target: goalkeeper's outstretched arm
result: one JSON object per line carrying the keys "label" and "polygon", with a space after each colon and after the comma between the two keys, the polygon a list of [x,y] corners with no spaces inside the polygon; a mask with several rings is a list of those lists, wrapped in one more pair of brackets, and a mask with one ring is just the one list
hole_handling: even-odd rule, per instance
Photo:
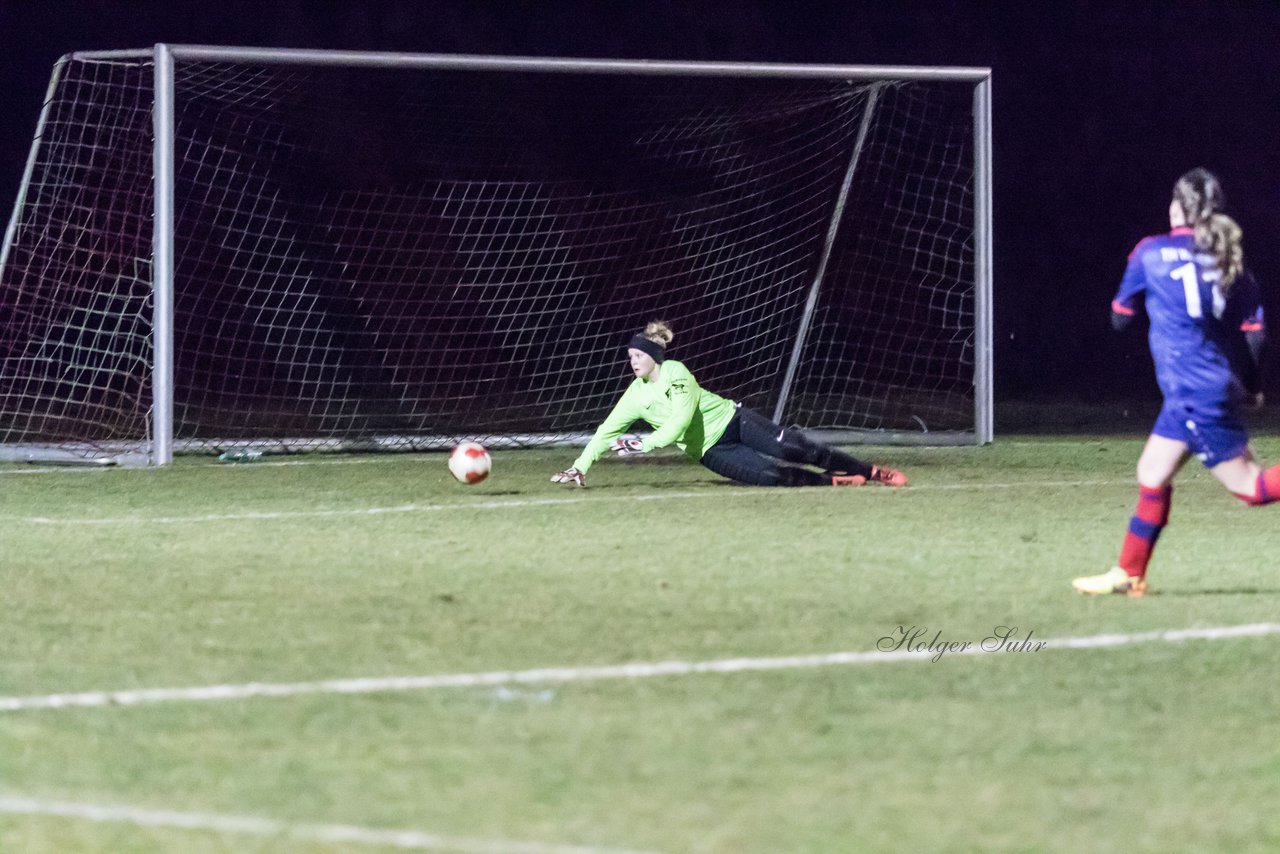
{"label": "goalkeeper's outstretched arm", "polygon": [[[632,337],[627,346],[629,364],[635,378],[631,384],[571,467],[552,476],[552,482],[585,485],[585,475],[594,463],[635,421],[643,419],[645,410],[645,385],[659,379],[666,346],[674,337],[667,323],[656,321],[649,324],[643,332]],[[678,432],[660,444],[642,443],[638,449],[628,443],[612,449],[622,454],[642,452],[668,444],[686,428],[692,416],[691,410],[684,421]],[[692,404],[696,411],[696,395]]]}
{"label": "goalkeeper's outstretched arm", "polygon": [[636,396],[633,391],[634,383],[627,390],[604,421],[600,424],[592,438],[569,469],[553,474],[551,479],[553,483],[573,484],[580,487],[586,487],[585,477],[587,472],[598,458],[610,449],[611,443],[625,432],[640,416],[640,409],[636,404]]}

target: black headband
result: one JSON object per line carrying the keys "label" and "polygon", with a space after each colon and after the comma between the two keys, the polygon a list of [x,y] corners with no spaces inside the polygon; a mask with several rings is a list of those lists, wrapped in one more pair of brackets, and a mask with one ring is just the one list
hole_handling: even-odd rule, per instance
{"label": "black headband", "polygon": [[656,363],[660,364],[664,361],[665,355],[665,349],[662,344],[651,340],[640,334],[636,334],[630,340],[626,348],[640,350],[650,356]]}

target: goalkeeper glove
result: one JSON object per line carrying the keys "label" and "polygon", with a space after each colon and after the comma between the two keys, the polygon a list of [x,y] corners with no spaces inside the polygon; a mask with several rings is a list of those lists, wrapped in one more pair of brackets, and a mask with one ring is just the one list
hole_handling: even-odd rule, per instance
{"label": "goalkeeper glove", "polygon": [[634,437],[624,436],[612,441],[609,448],[614,451],[620,456],[625,456],[644,453],[643,442],[639,439]]}
{"label": "goalkeeper glove", "polygon": [[579,487],[586,487],[585,474],[573,467],[563,471],[558,472],[551,477],[551,482],[565,484],[572,483]]}

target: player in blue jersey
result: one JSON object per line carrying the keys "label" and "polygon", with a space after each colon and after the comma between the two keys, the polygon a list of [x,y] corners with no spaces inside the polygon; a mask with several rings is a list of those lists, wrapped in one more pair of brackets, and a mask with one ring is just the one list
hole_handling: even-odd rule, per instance
{"label": "player in blue jersey", "polygon": [[1087,594],[1120,593],[1139,597],[1147,591],[1145,575],[1156,542],[1168,520],[1174,477],[1191,455],[1197,456],[1219,482],[1248,505],[1259,506],[1280,500],[1280,465],[1264,471],[1252,454],[1241,412],[1248,401],[1261,405],[1259,364],[1264,335],[1263,316],[1259,287],[1244,267],[1241,229],[1223,212],[1223,192],[1217,177],[1204,169],[1194,169],[1177,180],[1169,210],[1171,232],[1143,239],[1133,250],[1112,307],[1113,326],[1119,330],[1127,326],[1141,306],[1150,320],[1149,343],[1164,404],[1137,464],[1139,499],[1116,566],[1104,574],[1074,579],[1073,588]]}

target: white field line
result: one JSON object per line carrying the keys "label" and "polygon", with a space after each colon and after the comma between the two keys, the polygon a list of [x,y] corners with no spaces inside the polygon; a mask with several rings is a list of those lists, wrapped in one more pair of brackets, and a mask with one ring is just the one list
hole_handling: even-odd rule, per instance
{"label": "white field line", "polygon": [[[0,517],[0,523],[83,526],[194,524],[239,521],[263,521],[341,517],[352,518],[402,514],[454,511],[502,510],[595,503],[742,497],[762,497],[779,491],[753,487],[729,488],[699,492],[665,492],[641,495],[584,495],[572,497],[461,502],[444,504],[407,504],[378,507],[321,509],[292,511],[270,511],[177,516],[80,518],[76,517],[14,516]],[[975,490],[1026,488],[1070,488],[1094,486],[1127,485],[1130,481],[1110,480],[1074,480],[922,485],[888,492]],[[787,495],[826,495],[830,493],[820,489],[786,490]],[[881,487],[865,487],[878,492]]]}
{"label": "white field line", "polygon": [[30,468],[6,468],[0,469],[0,476],[16,476],[40,474],[50,474],[55,472],[68,471],[79,473],[93,472],[98,473],[108,470],[108,467],[71,467],[43,468],[34,467]]}
{"label": "white field line", "polygon": [[329,844],[354,844],[416,850],[467,852],[471,854],[643,854],[626,850],[513,840],[454,837],[414,830],[392,830],[333,824],[294,824],[258,817],[148,809],[124,805],[110,805],[52,800],[0,794],[0,813],[66,817],[97,822],[122,823],[136,826],[211,831],[219,833],[271,837]]}
{"label": "white field line", "polygon": [[[315,453],[282,459],[262,458],[250,464],[236,463],[215,463],[210,458],[209,465],[191,469],[191,471],[242,471],[276,467],[387,464],[401,465],[407,463],[438,465],[446,456],[442,451],[421,453],[390,453],[332,459],[326,459],[324,455]],[[36,474],[75,474],[148,470],[137,468],[122,468],[115,466],[86,466],[64,465],[60,466],[24,467],[0,467],[0,477]],[[1000,446],[1044,446],[1070,444],[1061,440],[1009,440],[1000,442]],[[862,445],[845,447],[880,449],[893,446]],[[1077,443],[1086,444],[1101,441],[1084,437]],[[949,450],[956,446],[940,446],[939,450]],[[1134,436],[1134,442],[1141,441],[1141,437]]]}
{"label": "white field line", "polygon": [[[457,688],[490,687],[517,684],[549,684],[651,678],[715,673],[720,674],[874,664],[907,661],[925,661],[940,657],[937,649],[907,642],[887,651],[857,651],[776,657],[642,663],[394,677],[354,678],[292,683],[246,683],[177,688],[139,689],[0,698],[0,712],[77,707],[132,706],[173,702],[198,702],[324,694],[361,694]],[[1038,649],[1011,649],[984,643],[967,644],[968,649],[945,652],[946,657],[1034,651],[1093,649],[1147,643],[1168,643],[1192,640],[1215,640],[1280,634],[1280,623],[1260,623],[1210,628],[1169,630],[1127,634],[1107,634],[1031,641]],[[1023,641],[1010,638],[1015,647]]]}
{"label": "white field line", "polygon": [[[305,466],[328,466],[403,463],[440,464],[446,457],[444,452],[428,454],[414,454],[410,453],[374,455],[353,458],[325,459],[314,454],[312,458],[260,459],[251,463],[224,463],[213,464],[212,459],[209,465],[183,470],[203,473],[210,471],[239,471],[278,467]],[[0,476],[59,473],[90,473],[155,470],[143,467],[129,468],[114,466],[89,466],[64,465],[56,466],[0,468]]]}

